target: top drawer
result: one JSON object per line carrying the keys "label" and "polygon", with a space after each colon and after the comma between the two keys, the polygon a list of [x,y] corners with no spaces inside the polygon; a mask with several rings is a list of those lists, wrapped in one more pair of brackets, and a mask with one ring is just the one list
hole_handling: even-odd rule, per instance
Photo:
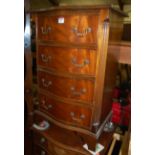
{"label": "top drawer", "polygon": [[98,16],[93,14],[94,15],[64,15],[60,16],[40,15],[38,18],[38,38],[39,40],[50,41],[55,41],[67,43],[96,43],[97,36]]}

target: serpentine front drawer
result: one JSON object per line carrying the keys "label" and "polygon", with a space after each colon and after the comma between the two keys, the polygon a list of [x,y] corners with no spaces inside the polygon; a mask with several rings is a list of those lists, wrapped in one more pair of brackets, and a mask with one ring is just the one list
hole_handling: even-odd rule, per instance
{"label": "serpentine front drawer", "polygon": [[41,46],[41,44],[38,48],[38,66],[40,66],[53,70],[60,72],[67,72],[77,74],[81,74],[94,75],[95,77],[96,65],[96,58],[97,54],[96,50],[90,49],[83,49],[64,47],[59,47],[45,46]]}
{"label": "serpentine front drawer", "polygon": [[61,121],[65,123],[67,123],[71,125],[80,126],[80,127],[89,128],[91,124],[92,110],[92,108],[88,107],[86,107],[78,105],[67,103],[59,101],[56,100],[50,97],[47,97],[47,96],[40,93],[39,96],[39,106],[40,110],[46,113],[50,116],[57,120]]}
{"label": "serpentine front drawer", "polygon": [[61,97],[79,101],[84,101],[89,103],[92,104],[94,91],[94,81],[86,79],[78,78],[75,77],[73,78],[58,76],[51,73],[49,73],[45,71],[38,71],[38,81],[39,87],[50,92],[51,93],[59,97]]}
{"label": "serpentine front drawer", "polygon": [[98,20],[98,16],[93,14],[89,15],[80,14],[68,15],[67,11],[66,13],[65,11],[64,15],[54,15],[53,17],[51,13],[51,15],[43,14],[39,16],[38,17],[38,40],[49,41],[54,41],[66,43],[96,43],[97,39],[97,34]]}

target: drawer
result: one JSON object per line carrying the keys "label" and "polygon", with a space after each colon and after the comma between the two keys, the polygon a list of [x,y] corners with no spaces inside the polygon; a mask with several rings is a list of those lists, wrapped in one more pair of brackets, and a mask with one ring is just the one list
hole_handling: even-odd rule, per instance
{"label": "drawer", "polygon": [[81,74],[95,75],[96,63],[96,52],[95,50],[87,49],[79,49],[63,47],[63,48],[58,47],[44,46],[39,46],[38,49],[38,65],[41,66],[58,71],[63,72],[68,72],[72,73]]}
{"label": "drawer", "polygon": [[33,143],[38,144],[42,146],[47,149],[48,147],[48,140],[42,135],[36,132],[35,131],[33,135],[34,141],[35,142]]}
{"label": "drawer", "polygon": [[55,155],[50,153],[49,153],[43,148],[39,146],[35,145],[34,144],[33,151],[33,155]]}
{"label": "drawer", "polygon": [[98,15],[65,15],[65,12],[64,15],[59,16],[59,15],[54,16],[46,15],[40,15],[38,18],[38,38],[39,40],[48,41],[56,41],[66,43],[96,43],[97,37]]}
{"label": "drawer", "polygon": [[44,71],[38,71],[38,81],[39,87],[48,91],[57,96],[59,96],[65,98],[73,99],[79,101],[84,101],[91,102],[93,101],[94,87],[94,81],[85,79],[73,78],[64,77],[53,75]]}
{"label": "drawer", "polygon": [[54,155],[85,155],[80,153],[79,153],[68,150],[65,149],[55,145],[53,147],[53,151]]}
{"label": "drawer", "polygon": [[[70,150],[84,154],[87,154],[85,150],[83,149],[82,144],[87,143],[87,141],[83,141],[85,140],[84,138],[81,142],[81,135],[80,135],[75,132],[77,130],[68,130],[68,128],[63,128],[53,123],[51,123],[49,128],[48,129],[44,131],[40,131],[38,132],[34,131],[34,135],[36,133],[42,135],[41,137],[43,137],[43,136],[48,138],[48,148],[49,152],[52,152],[53,150],[53,145],[55,145],[55,143],[59,144],[60,147],[60,144],[63,148],[67,148],[67,150]],[[40,116],[40,111],[39,114],[35,112],[34,119],[35,124],[40,124],[44,119],[44,121],[48,121],[48,119],[41,115]],[[67,138],[67,142],[66,140]],[[37,144],[36,142],[35,144]]]}
{"label": "drawer", "polygon": [[44,112],[49,115],[55,119],[72,125],[79,126],[86,128],[89,128],[90,126],[92,113],[92,109],[91,108],[83,107],[79,105],[75,105],[58,101],[48,97],[47,96],[40,93],[39,96],[39,106],[40,110]]}

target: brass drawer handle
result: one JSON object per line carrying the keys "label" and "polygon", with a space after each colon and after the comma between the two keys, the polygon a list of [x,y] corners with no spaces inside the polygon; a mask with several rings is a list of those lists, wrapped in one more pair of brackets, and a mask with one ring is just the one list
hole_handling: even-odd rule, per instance
{"label": "brass drawer handle", "polygon": [[46,35],[51,32],[51,27],[49,25],[46,29],[46,27],[41,27],[41,31],[43,35]]}
{"label": "brass drawer handle", "polygon": [[75,113],[73,112],[71,112],[70,115],[72,119],[73,120],[79,122],[81,122],[84,118],[85,120],[85,115],[83,114],[80,115],[80,118],[75,117]]}
{"label": "brass drawer handle", "polygon": [[52,81],[46,81],[43,77],[42,80],[42,85],[46,88],[48,88],[51,84],[52,86]]}
{"label": "brass drawer handle", "polygon": [[72,58],[72,60],[71,60],[73,65],[80,68],[80,67],[84,67],[86,65],[90,64],[90,61],[88,59],[84,59],[82,64],[78,64],[77,61],[77,59],[76,58]]}
{"label": "brass drawer handle", "polygon": [[51,109],[53,106],[50,104],[46,105],[46,101],[44,100],[40,101],[42,102],[42,106],[47,110]]}
{"label": "brass drawer handle", "polygon": [[83,119],[85,119],[85,115],[83,114],[81,114],[80,118]]}
{"label": "brass drawer handle", "polygon": [[45,105],[43,107],[47,110],[51,109],[52,107],[52,105],[47,105],[49,106]]}
{"label": "brass drawer handle", "polygon": [[43,121],[38,124],[39,123],[35,124],[37,123],[33,123],[33,128],[34,128],[41,131],[47,130],[50,126],[49,122],[48,122],[44,120],[45,121]]}
{"label": "brass drawer handle", "polygon": [[50,61],[51,60],[51,56],[47,56],[43,54],[41,54],[41,60],[46,63]]}
{"label": "brass drawer handle", "polygon": [[43,136],[40,140],[40,143],[45,143],[46,140]]}
{"label": "brass drawer handle", "polygon": [[80,91],[76,91],[75,89],[76,88],[72,86],[70,89],[72,94],[78,96],[79,96],[86,93],[87,92],[86,88],[82,88]]}
{"label": "brass drawer handle", "polygon": [[42,150],[41,153],[41,155],[46,155],[46,152]]}
{"label": "brass drawer handle", "polygon": [[87,35],[88,33],[92,32],[92,29],[90,27],[86,28],[81,32],[79,32],[77,27],[73,27],[72,30],[76,35],[76,36],[81,37],[83,37]]}

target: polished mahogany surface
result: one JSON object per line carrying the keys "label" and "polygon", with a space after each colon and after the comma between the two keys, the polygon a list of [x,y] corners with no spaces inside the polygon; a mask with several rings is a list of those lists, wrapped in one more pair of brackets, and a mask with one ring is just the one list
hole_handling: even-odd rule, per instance
{"label": "polished mahogany surface", "polygon": [[68,14],[68,12],[64,12],[63,15],[57,15],[41,14],[38,18],[38,39],[40,40],[53,41],[69,43],[95,43],[97,39],[97,34],[98,16],[96,15],[88,15],[82,14],[84,15],[79,15],[78,13],[75,15]]}
{"label": "polished mahogany surface", "polygon": [[50,74],[46,72],[40,71],[38,71],[38,79],[39,87],[48,91],[58,96],[68,98],[79,100],[82,100],[92,102],[93,98],[93,94],[94,82],[91,80],[82,79],[72,78],[62,77]]}
{"label": "polished mahogany surface", "polygon": [[95,77],[96,65],[96,61],[97,51],[93,49],[84,49],[78,48],[60,47],[53,47],[48,45],[46,46],[40,45],[38,48],[38,66],[42,67],[46,67],[48,69],[53,70],[56,72],[62,72],[66,73],[66,72],[70,73],[81,74],[94,75]]}
{"label": "polished mahogany surface", "polygon": [[[46,95],[40,94],[39,95],[40,110],[46,113],[57,120],[68,123],[73,125],[78,126],[89,128],[90,127],[92,112],[91,108],[87,107],[84,108],[84,107],[77,105],[70,104],[58,101],[48,97]],[[65,108],[66,107],[68,108]]]}

